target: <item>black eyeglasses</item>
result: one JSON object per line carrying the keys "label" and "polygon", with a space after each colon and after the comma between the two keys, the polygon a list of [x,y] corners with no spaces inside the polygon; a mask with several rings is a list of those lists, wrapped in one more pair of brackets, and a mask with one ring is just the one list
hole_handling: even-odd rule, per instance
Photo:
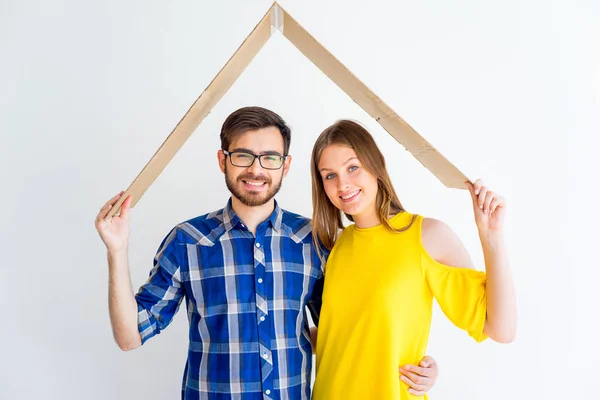
{"label": "black eyeglasses", "polygon": [[225,155],[229,156],[231,164],[238,167],[251,167],[257,157],[262,168],[270,170],[276,170],[281,168],[287,156],[283,156],[275,154],[270,154],[256,155],[251,153],[239,151],[229,152],[225,150],[222,150]]}

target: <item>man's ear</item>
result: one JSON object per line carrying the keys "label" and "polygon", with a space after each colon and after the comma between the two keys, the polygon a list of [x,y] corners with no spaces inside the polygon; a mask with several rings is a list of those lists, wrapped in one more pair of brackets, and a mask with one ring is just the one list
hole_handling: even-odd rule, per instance
{"label": "man's ear", "polygon": [[225,173],[225,168],[226,156],[223,151],[224,150],[219,149],[217,153],[217,156],[219,164],[220,170],[221,168],[222,173]]}
{"label": "man's ear", "polygon": [[291,165],[292,157],[291,155],[287,155],[286,160],[285,159],[283,167],[284,171],[283,173],[283,177],[286,177],[289,171],[290,165]]}

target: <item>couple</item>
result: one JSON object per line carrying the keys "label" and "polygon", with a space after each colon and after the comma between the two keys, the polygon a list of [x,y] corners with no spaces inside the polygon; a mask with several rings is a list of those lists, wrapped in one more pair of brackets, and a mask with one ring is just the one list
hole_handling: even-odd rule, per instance
{"label": "couple", "polygon": [[[159,246],[149,278],[135,296],[131,288],[127,255],[130,199],[125,199],[120,216],[104,219],[122,193],[107,202],[96,218],[97,229],[108,250],[110,318],[115,339],[122,350],[135,349],[168,326],[184,298],[190,323],[188,356],[183,378],[182,399],[309,399],[312,352],[316,348],[317,368],[313,399],[408,399],[425,394],[432,386],[438,373],[434,359],[424,356],[430,328],[433,296],[453,323],[479,341],[489,337],[499,342],[512,342],[516,328],[515,297],[503,238],[504,200],[477,181],[469,187],[488,274],[474,270],[469,255],[457,236],[444,223],[405,212],[390,182],[383,157],[370,134],[358,124],[343,120],[326,129],[317,139],[312,153],[313,221],[281,209],[274,198],[290,168],[290,129],[277,113],[258,107],[246,107],[232,113],[223,124],[218,161],[232,196],[223,209],[183,222],[172,229]],[[309,309],[318,328],[309,333],[305,306]],[[342,212],[354,223],[344,230]]]}

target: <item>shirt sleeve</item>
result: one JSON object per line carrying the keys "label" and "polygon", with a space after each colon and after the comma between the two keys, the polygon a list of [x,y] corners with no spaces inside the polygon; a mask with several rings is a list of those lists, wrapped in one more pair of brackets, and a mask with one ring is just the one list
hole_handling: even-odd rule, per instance
{"label": "shirt sleeve", "polygon": [[422,260],[423,272],[429,287],[445,315],[458,327],[464,330],[479,343],[487,338],[483,331],[487,313],[486,302],[486,276],[484,272],[468,268],[453,267],[437,262],[426,253],[425,249],[422,249]]}
{"label": "shirt sleeve", "polygon": [[330,251],[322,244],[320,240],[317,240],[317,244],[313,243],[313,262],[319,264],[322,275],[315,282],[311,296],[307,303],[307,306],[312,318],[314,325],[318,327],[319,320],[322,303],[322,298],[324,286],[324,279],[325,265],[330,254]]}
{"label": "shirt sleeve", "polygon": [[174,228],[162,242],[155,256],[153,268],[147,281],[139,290],[135,296],[138,307],[138,327],[143,343],[166,328],[170,323],[179,308],[184,295],[184,288],[182,284],[178,256],[179,245],[177,239],[177,232]]}
{"label": "shirt sleeve", "polygon": [[313,321],[316,327],[318,327],[320,313],[322,305],[322,298],[324,283],[324,277],[322,277],[316,281],[314,285],[312,294],[309,300],[307,305]]}

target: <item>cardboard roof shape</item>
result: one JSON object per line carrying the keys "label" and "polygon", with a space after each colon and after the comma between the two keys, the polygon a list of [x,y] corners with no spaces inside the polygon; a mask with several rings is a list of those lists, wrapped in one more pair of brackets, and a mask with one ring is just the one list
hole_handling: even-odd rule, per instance
{"label": "cardboard roof shape", "polygon": [[468,178],[463,174],[368,88],[275,2],[254,29],[186,113],[144,168],[109,212],[107,218],[112,217],[119,209],[127,194],[132,196],[132,208],[138,202],[145,192],[172,159],[176,153],[242,73],[256,55],[275,32],[280,32],[355,102],[372,117],[393,137],[438,178],[447,187],[465,189]]}

